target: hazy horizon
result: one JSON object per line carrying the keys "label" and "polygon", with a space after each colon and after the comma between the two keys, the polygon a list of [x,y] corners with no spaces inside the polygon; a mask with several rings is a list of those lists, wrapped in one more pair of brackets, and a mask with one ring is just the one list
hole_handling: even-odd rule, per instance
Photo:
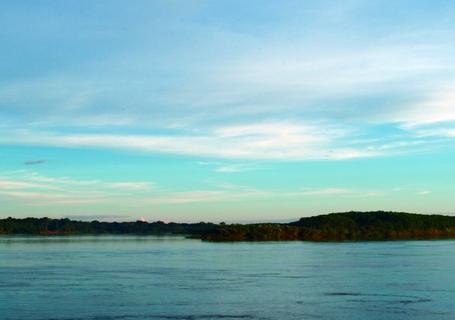
{"label": "hazy horizon", "polygon": [[446,1],[354,1],[132,1],[2,1],[0,8],[0,217],[79,217],[89,220],[134,220],[143,217],[149,221],[199,222],[287,221],[310,215],[356,210],[361,211],[383,210],[425,213],[454,214],[455,100],[455,3]]}

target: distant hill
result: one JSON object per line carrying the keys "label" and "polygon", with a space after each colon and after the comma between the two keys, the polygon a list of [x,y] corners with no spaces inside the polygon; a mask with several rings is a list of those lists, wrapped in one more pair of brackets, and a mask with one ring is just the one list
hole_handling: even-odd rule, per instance
{"label": "distant hill", "polygon": [[194,223],[166,223],[159,221],[151,223],[138,221],[134,222],[105,222],[93,221],[89,222],[66,219],[34,218],[17,219],[13,218],[0,219],[0,234],[68,235],[77,234],[128,234],[161,235],[167,234],[184,235],[208,241],[284,241],[288,240],[325,241],[380,240],[433,239],[455,238],[455,217],[440,215],[429,215],[394,212],[374,211],[376,212],[356,212],[334,213],[302,218],[296,222],[286,223],[232,224]]}

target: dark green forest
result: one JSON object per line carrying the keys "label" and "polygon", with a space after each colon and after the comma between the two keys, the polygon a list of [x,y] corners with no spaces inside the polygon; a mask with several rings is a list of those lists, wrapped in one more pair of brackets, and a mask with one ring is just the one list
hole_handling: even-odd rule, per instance
{"label": "dark green forest", "polygon": [[423,239],[434,239],[455,238],[455,216],[413,214],[409,213],[376,211],[372,212],[358,212],[336,213],[307,217],[291,223],[230,224],[197,223],[166,223],[159,221],[151,223],[138,221],[134,222],[123,222],[75,221],[67,219],[33,218],[18,219],[10,218],[0,220],[0,234],[58,235],[109,234],[127,234],[160,235],[170,234],[183,235],[208,241],[280,241],[291,240],[316,241],[388,240]]}
{"label": "dark green forest", "polygon": [[382,240],[428,239],[455,238],[455,216],[413,214],[409,213],[376,211],[372,212],[353,212],[335,213],[302,218],[298,221],[286,224],[276,224],[228,225],[218,226],[216,230],[202,235],[202,239],[216,241],[242,241],[293,240],[322,241]]}
{"label": "dark green forest", "polygon": [[215,230],[216,224],[202,222],[189,224],[185,223],[165,223],[161,221],[150,223],[140,221],[132,222],[102,222],[94,220],[90,222],[84,221],[78,221],[67,219],[33,218],[18,219],[10,217],[6,219],[0,219],[0,234],[50,235],[72,235],[95,234],[133,234],[156,235],[173,234],[192,235],[196,235]]}

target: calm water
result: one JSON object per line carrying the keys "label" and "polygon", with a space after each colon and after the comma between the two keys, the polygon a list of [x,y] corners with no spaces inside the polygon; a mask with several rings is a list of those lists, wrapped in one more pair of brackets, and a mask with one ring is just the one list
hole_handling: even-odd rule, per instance
{"label": "calm water", "polygon": [[124,236],[79,237],[0,237],[0,319],[5,320],[50,320],[121,320],[154,319],[349,319],[455,319],[455,241],[332,243],[285,242],[275,243],[207,243],[188,239]]}

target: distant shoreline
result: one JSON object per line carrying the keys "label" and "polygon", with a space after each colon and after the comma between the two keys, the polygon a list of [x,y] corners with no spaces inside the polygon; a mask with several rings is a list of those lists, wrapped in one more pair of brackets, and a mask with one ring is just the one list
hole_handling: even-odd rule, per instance
{"label": "distant shoreline", "polygon": [[95,220],[90,222],[65,219],[35,218],[26,218],[20,219],[12,218],[0,219],[0,235],[29,235],[52,236],[83,235],[179,235],[201,240],[217,242],[228,241],[370,241],[450,239],[455,238],[455,216],[415,214],[410,213],[377,211],[371,212],[352,212],[335,213],[302,218],[296,222],[287,223],[219,224],[202,222],[198,223],[166,223],[159,221],[150,223],[141,221],[131,222],[100,222]]}

